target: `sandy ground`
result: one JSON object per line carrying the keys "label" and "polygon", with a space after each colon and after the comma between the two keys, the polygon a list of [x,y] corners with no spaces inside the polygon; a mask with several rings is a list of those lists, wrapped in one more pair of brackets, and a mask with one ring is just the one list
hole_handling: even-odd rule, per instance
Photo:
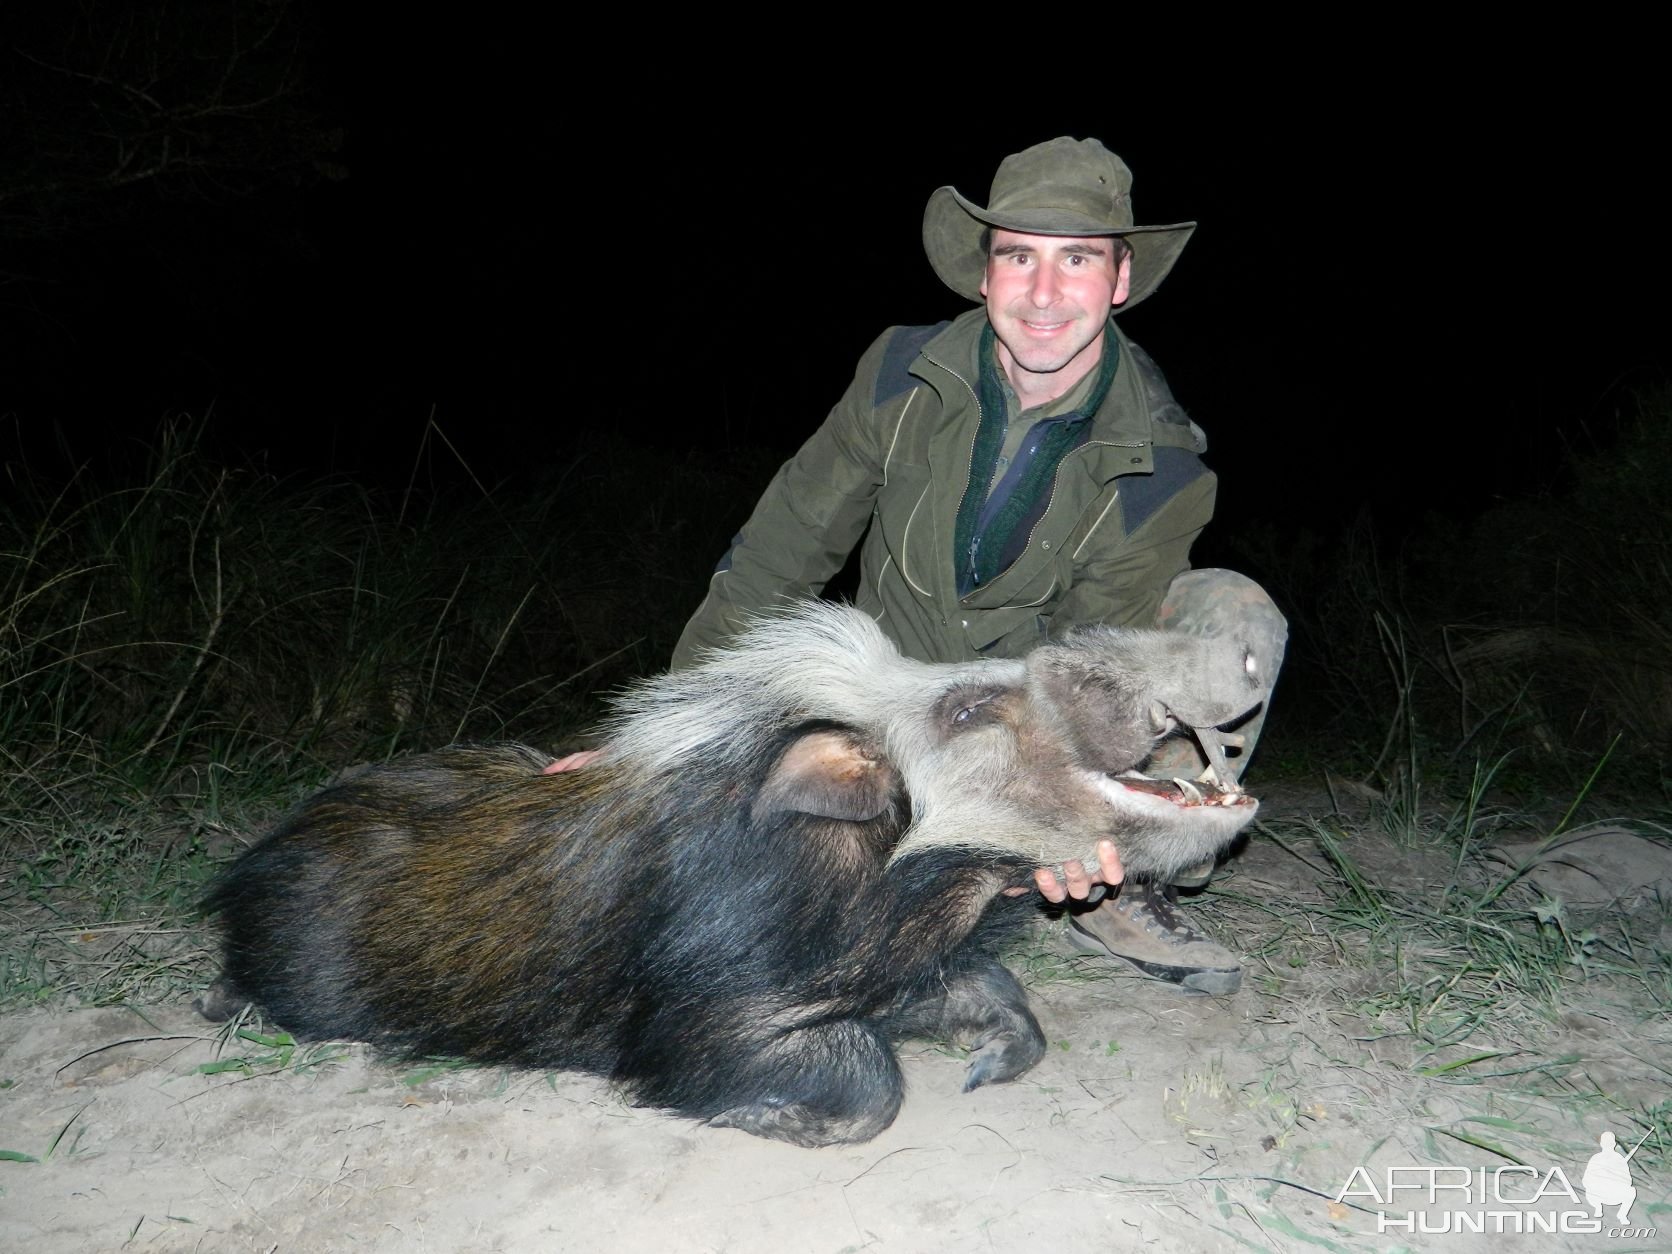
{"label": "sandy ground", "polygon": [[[1610,1126],[1607,1110],[1415,1078],[1408,1043],[1380,1038],[1260,959],[1235,997],[1195,998],[1087,958],[1030,983],[1034,1004],[1053,1047],[1037,1069],[1014,1084],[961,1093],[964,1061],[951,1050],[912,1044],[902,1052],[910,1092],[896,1125],[868,1144],[808,1151],[633,1108],[607,1084],[582,1076],[491,1070],[432,1072],[342,1046],[327,1063],[205,1073],[205,1063],[259,1046],[226,1050],[188,1006],[13,1012],[0,1022],[0,1147],[40,1161],[0,1161],[0,1250],[54,1251],[800,1251],[1151,1250],[1611,1250],[1672,1248],[1672,1237],[1379,1234],[1374,1211],[1331,1203],[1355,1166],[1502,1165],[1502,1160],[1431,1131],[1437,1126],[1491,1128],[1494,1118],[1549,1131],[1549,1160],[1578,1186],[1587,1151]],[[1613,1010],[1573,1014],[1559,1041],[1593,1080],[1648,1106],[1672,1091],[1672,1052]],[[1303,868],[1266,842],[1256,841],[1237,870],[1241,887],[1270,897]],[[1672,1232],[1666,1181],[1638,1168],[1634,1220]]]}

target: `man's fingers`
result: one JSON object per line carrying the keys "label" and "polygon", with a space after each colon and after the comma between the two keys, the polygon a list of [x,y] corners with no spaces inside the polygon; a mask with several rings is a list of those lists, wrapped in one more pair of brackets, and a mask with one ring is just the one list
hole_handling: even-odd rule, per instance
{"label": "man's fingers", "polygon": [[1098,885],[1118,886],[1124,880],[1124,869],[1113,841],[1105,839],[1098,842],[1096,865],[1089,870],[1079,861],[1072,860],[1064,863],[1061,878],[1050,868],[1041,868],[1035,871],[1033,877],[1039,891],[1050,903],[1059,904],[1069,899],[1085,901]]}
{"label": "man's fingers", "polygon": [[1034,881],[1040,892],[1050,903],[1061,904],[1067,897],[1067,893],[1052,870],[1048,868],[1042,868],[1034,871]]}
{"label": "man's fingers", "polygon": [[1124,870],[1116,847],[1112,841],[1106,839],[1098,842],[1097,853],[1102,882],[1112,887],[1119,885],[1124,880]]}

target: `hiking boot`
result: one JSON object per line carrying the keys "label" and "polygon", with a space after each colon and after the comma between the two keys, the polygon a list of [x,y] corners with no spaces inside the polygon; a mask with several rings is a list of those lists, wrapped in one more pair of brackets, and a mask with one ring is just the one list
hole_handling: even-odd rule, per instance
{"label": "hiking boot", "polygon": [[1079,950],[1122,958],[1145,975],[1179,985],[1186,990],[1214,995],[1230,995],[1241,987],[1241,966],[1236,956],[1193,926],[1159,887],[1149,884],[1127,883],[1116,897],[1102,902],[1097,908],[1070,916],[1067,937]]}

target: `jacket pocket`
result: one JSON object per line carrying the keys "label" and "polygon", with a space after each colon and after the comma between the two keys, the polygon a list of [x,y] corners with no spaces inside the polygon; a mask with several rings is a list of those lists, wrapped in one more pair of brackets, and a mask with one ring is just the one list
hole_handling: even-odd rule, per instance
{"label": "jacket pocket", "polygon": [[941,559],[942,548],[935,538],[930,468],[926,465],[896,460],[889,465],[887,482],[877,496],[874,519],[895,571],[919,596],[932,598],[934,563]]}

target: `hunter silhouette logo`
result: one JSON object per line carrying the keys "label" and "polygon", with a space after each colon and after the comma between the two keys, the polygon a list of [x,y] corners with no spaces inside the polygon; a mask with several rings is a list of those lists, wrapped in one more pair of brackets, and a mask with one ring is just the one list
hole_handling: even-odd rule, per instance
{"label": "hunter silhouette logo", "polygon": [[1589,1159],[1581,1179],[1587,1204],[1592,1206],[1599,1219],[1605,1207],[1617,1207],[1616,1222],[1623,1225],[1628,1222],[1628,1212],[1637,1195],[1631,1179],[1628,1163],[1647,1138],[1647,1131],[1629,1153],[1621,1155],[1616,1147],[1616,1138],[1612,1131],[1604,1131],[1599,1138],[1600,1150]]}

